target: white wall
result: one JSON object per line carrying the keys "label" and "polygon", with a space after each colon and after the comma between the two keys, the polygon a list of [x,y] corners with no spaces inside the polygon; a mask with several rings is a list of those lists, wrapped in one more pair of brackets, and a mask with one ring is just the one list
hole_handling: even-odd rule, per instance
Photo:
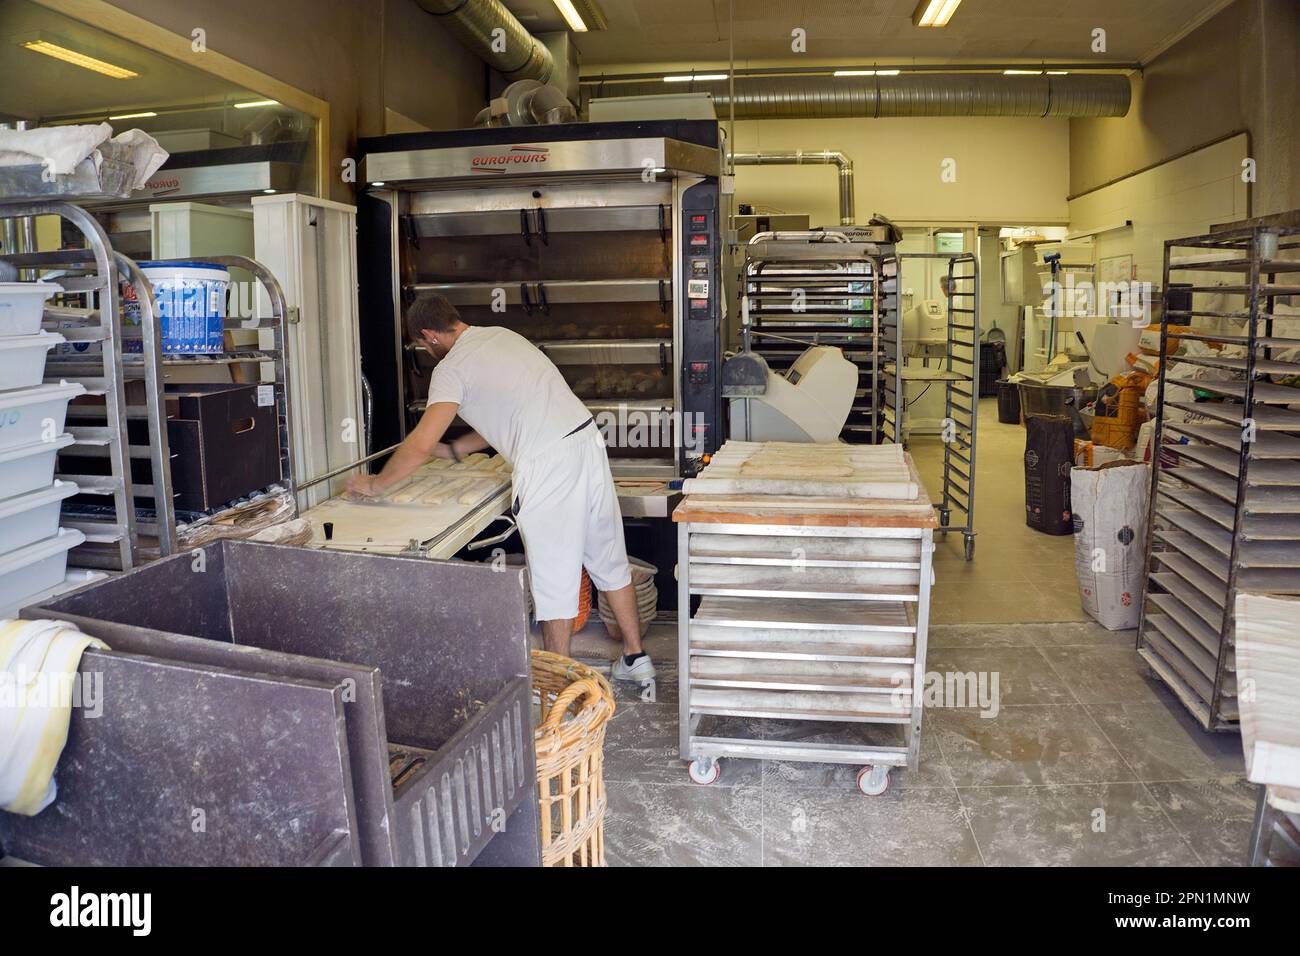
{"label": "white wall", "polygon": [[1242,180],[1242,161],[1247,155],[1247,137],[1242,134],[1069,200],[1071,233],[1101,227],[1132,219],[1132,228],[1098,234],[1094,247],[1095,261],[1114,256],[1132,255],[1137,279],[1158,284],[1162,281],[1164,240],[1203,234],[1212,224],[1236,221],[1247,217],[1247,185]]}
{"label": "white wall", "polygon": [[[736,152],[798,149],[843,151],[854,161],[857,220],[864,223],[875,212],[899,222],[954,224],[981,222],[991,224],[1064,223],[1068,220],[1069,154],[1068,120],[1060,119],[1018,118],[925,118],[830,120],[757,120],[736,122]],[[838,185],[834,167],[820,166],[737,167],[737,201],[755,204],[760,212],[809,213],[814,225],[838,225]],[[956,182],[941,181],[941,165],[947,157],[956,161]]]}

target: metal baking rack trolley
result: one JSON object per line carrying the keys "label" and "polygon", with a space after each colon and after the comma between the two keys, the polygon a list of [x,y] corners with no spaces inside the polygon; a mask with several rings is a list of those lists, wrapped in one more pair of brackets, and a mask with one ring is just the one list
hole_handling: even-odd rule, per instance
{"label": "metal baking rack trolley", "polygon": [[[685,484],[686,497],[673,514],[679,530],[680,754],[696,784],[718,780],[720,756],[861,765],[857,785],[868,796],[886,792],[891,767],[918,767],[934,533],[938,520],[909,455],[899,445],[749,443],[732,441],[723,447],[700,476]],[[789,721],[902,724],[899,746],[882,746],[863,742],[821,743],[701,735],[701,721],[726,715]],[[700,602],[693,614],[686,613],[693,598]]]}

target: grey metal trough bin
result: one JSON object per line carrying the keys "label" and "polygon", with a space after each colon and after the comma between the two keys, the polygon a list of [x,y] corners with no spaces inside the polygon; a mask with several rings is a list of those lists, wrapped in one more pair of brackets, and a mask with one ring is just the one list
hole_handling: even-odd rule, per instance
{"label": "grey metal trough bin", "polygon": [[34,818],[0,812],[0,853],[42,864],[199,865],[538,865],[540,861],[526,605],[522,571],[475,564],[224,541],[158,561],[24,611],[23,617],[67,619],[112,648],[84,653],[80,673],[102,675],[102,713],[74,709],[67,745],[57,768],[58,800]]}

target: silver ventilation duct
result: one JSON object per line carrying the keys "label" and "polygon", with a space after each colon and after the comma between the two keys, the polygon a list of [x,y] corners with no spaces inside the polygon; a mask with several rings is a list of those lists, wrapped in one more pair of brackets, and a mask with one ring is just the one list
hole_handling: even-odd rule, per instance
{"label": "silver ventilation duct", "polygon": [[[1128,77],[1122,74],[1084,74],[1061,76],[1029,76],[972,73],[906,74],[895,76],[837,77],[829,75],[735,76],[735,119],[895,117],[935,116],[1112,117],[1125,116],[1130,106],[1131,90]],[[662,79],[603,84],[597,80],[583,81],[583,97],[661,95],[666,91]],[[676,92],[710,92],[719,116],[727,115],[732,107],[727,79],[676,84]]]}
{"label": "silver ventilation duct", "polygon": [[[555,69],[552,55],[543,43],[532,35],[499,0],[416,0],[420,7],[434,16],[464,45],[492,68],[512,80],[534,79],[546,84]],[[504,32],[499,35],[502,42],[497,42],[492,32],[499,29]]]}
{"label": "silver ventilation duct", "polygon": [[734,153],[731,158],[734,165],[787,165],[820,164],[834,165],[838,168],[839,186],[839,208],[841,225],[853,225],[855,220],[854,177],[852,161],[843,152],[827,151],[810,151],[796,150],[790,151],[755,153]]}

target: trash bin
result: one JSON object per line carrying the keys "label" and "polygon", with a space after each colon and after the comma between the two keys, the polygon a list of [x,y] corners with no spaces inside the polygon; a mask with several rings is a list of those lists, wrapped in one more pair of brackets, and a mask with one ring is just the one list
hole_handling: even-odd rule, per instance
{"label": "trash bin", "polygon": [[998,419],[1001,424],[1019,424],[1021,420],[1019,386],[1006,379],[998,379],[997,384],[998,408]]}
{"label": "trash bin", "polygon": [[603,825],[607,802],[603,779],[603,748],[607,726],[615,708],[612,691],[605,677],[590,667],[554,653],[532,650],[533,702],[538,711],[534,737],[537,767],[539,810],[543,867],[605,867]]}

